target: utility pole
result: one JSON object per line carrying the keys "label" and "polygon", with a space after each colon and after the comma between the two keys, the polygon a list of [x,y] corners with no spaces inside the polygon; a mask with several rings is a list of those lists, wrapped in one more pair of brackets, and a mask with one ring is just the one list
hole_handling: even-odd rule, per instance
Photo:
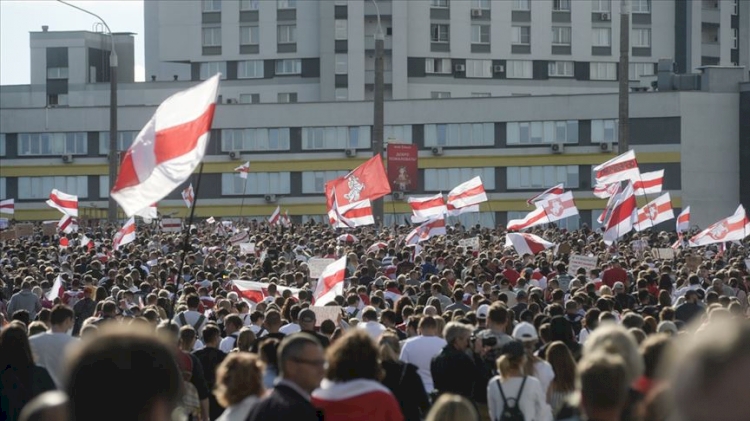
{"label": "utility pole", "polygon": [[619,154],[629,151],[629,55],[630,15],[629,0],[621,0],[620,21],[620,46],[619,77],[619,90],[618,107],[619,113],[618,136]]}
{"label": "utility pole", "polygon": [[[384,122],[384,65],[383,61],[384,49],[384,34],[381,26],[379,9],[376,1],[372,0],[376,8],[378,23],[375,35],[375,66],[374,89],[374,118],[372,136],[372,142],[373,156],[378,156],[382,157],[383,152]],[[372,202],[373,216],[377,223],[384,224],[384,203],[382,197]]]}

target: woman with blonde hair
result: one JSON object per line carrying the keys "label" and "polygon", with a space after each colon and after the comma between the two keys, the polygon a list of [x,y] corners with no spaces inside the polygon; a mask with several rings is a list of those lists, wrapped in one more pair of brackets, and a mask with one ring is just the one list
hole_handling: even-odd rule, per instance
{"label": "woman with blonde hair", "polygon": [[400,342],[398,336],[390,332],[385,332],[379,337],[378,344],[382,368],[385,374],[382,380],[382,384],[389,388],[399,402],[405,421],[419,421],[427,412],[430,406],[428,397],[424,390],[424,386],[416,366],[399,360],[400,350]]}
{"label": "woman with blonde hair", "polygon": [[240,331],[237,339],[236,346],[231,352],[251,352],[251,349],[256,340],[256,336],[254,332],[248,327],[243,327]]}
{"label": "woman with blonde hair", "polygon": [[480,419],[476,409],[469,400],[462,396],[448,393],[440,396],[431,409],[427,416],[426,421],[479,421]]}
{"label": "woman with blonde hair", "polygon": [[226,408],[217,421],[242,421],[246,419],[250,411],[264,393],[263,380],[264,365],[256,355],[243,352],[229,354],[217,368],[216,379],[216,385],[214,393],[219,404]]}

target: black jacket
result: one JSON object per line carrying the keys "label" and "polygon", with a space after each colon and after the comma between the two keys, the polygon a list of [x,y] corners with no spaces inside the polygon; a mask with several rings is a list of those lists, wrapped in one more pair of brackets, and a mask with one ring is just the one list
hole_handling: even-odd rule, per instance
{"label": "black jacket", "polygon": [[276,386],[270,394],[253,407],[245,421],[285,421],[289,420],[302,421],[320,421],[322,418],[317,410],[313,407],[312,403],[289,386],[281,384]]}
{"label": "black jacket", "polygon": [[415,365],[399,361],[383,361],[381,365],[385,373],[382,383],[391,390],[398,401],[400,405],[405,421],[419,421],[426,416],[430,406],[428,397],[424,390],[424,385],[418,373]]}
{"label": "black jacket", "polygon": [[12,367],[7,367],[0,371],[0,419],[14,421],[18,419],[21,411],[26,404],[41,393],[57,389],[54,383],[46,368],[34,365],[24,369],[19,369]]}
{"label": "black jacket", "polygon": [[[216,370],[220,363],[225,359],[227,354],[216,348],[206,347],[194,352],[193,354],[201,363],[203,370],[206,384],[209,390],[213,390],[216,384]],[[210,418],[213,420],[217,418],[223,413],[224,409],[217,401],[213,393],[208,395],[209,403],[209,410]]]}
{"label": "black jacket", "polygon": [[434,357],[431,363],[431,372],[435,389],[441,394],[446,393],[454,393],[465,397],[470,400],[473,395],[476,379],[477,368],[472,358],[464,352],[459,351],[450,345],[446,345],[441,352],[441,353]]}

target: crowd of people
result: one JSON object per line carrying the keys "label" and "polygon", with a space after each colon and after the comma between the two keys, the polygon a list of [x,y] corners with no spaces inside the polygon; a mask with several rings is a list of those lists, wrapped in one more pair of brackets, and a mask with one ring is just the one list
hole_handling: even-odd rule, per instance
{"label": "crowd of people", "polygon": [[[750,242],[681,249],[668,259],[653,251],[674,244],[676,233],[644,231],[606,247],[599,231],[585,227],[572,231],[549,226],[533,232],[558,246],[530,256],[505,247],[505,229],[449,225],[447,234],[410,247],[403,244],[409,226],[357,228],[344,243],[340,232],[314,222],[283,227],[255,221],[236,221],[228,231],[206,222],[194,226],[187,243],[182,233],[163,233],[156,226],[139,225],[135,241],[112,251],[113,226],[80,227],[80,233],[68,234],[68,247],[60,247],[59,237],[43,235],[40,226],[33,237],[0,241],[0,418],[6,420],[208,420],[537,421],[562,420],[621,421],[750,421],[750,408],[744,400],[750,375]],[[317,279],[310,279],[309,259],[345,257],[347,262],[343,293],[330,302],[313,302]],[[233,284],[237,279],[268,284],[266,298],[251,302]],[[255,251],[250,253],[228,240],[233,232],[247,231]],[[569,270],[574,255],[597,257],[596,268]],[[320,320],[319,306],[336,306],[337,318]],[[478,237],[477,251],[459,240]],[[92,243],[80,245],[84,234]]]}

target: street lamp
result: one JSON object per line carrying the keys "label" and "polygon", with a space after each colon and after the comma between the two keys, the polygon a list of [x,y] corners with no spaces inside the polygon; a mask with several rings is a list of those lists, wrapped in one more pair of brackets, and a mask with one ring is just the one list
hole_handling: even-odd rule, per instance
{"label": "street lamp", "polygon": [[[374,89],[374,117],[372,139],[373,156],[382,156],[383,150],[384,122],[384,65],[383,61],[384,47],[384,34],[382,29],[379,8],[376,1],[372,0],[376,10],[377,18],[377,29],[374,37],[375,41],[375,66]],[[383,198],[373,201],[373,215],[375,219],[380,221],[381,225],[384,221],[384,207]]]}
{"label": "street lamp", "polygon": [[[105,26],[110,37],[111,43],[111,50],[109,59],[110,65],[110,124],[109,153],[108,157],[109,167],[109,192],[113,189],[117,177],[119,161],[117,147],[117,71],[118,63],[113,33],[107,23],[101,17],[94,13],[72,4],[66,2],[62,0],[56,0],[59,2],[95,17]],[[117,204],[111,196],[108,198],[108,220],[111,224],[117,220]]]}

